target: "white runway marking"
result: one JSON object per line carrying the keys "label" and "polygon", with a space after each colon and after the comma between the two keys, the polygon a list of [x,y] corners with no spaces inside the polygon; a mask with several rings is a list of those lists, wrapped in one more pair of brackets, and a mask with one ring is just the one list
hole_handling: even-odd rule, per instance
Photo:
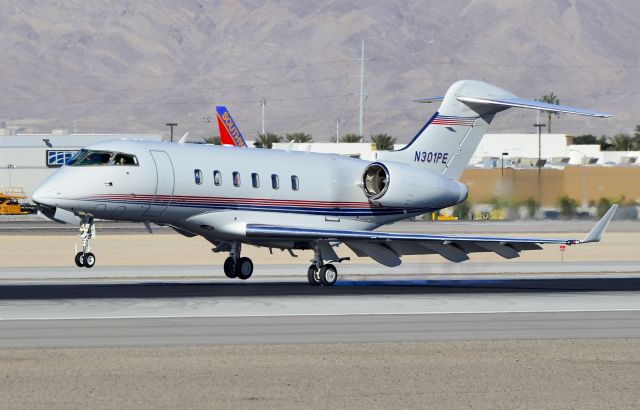
{"label": "white runway marking", "polygon": [[18,300],[0,301],[0,321],[23,320],[78,320],[89,319],[192,318],[334,316],[428,315],[519,313],[559,313],[640,311],[640,298],[637,292],[592,292],[570,293],[561,292],[539,294],[519,293],[501,294],[497,293],[440,295],[392,295],[354,296],[216,297],[156,298],[151,299],[139,298],[38,300]]}
{"label": "white runway marking", "polygon": [[0,318],[0,321],[8,321],[69,320],[91,320],[112,319],[116,320],[133,319],[187,319],[210,318],[257,318],[280,317],[334,317],[357,316],[369,316],[424,315],[479,314],[477,315],[492,314],[544,313],[593,313],[597,312],[601,313],[612,312],[631,312],[640,311],[640,309],[611,309],[607,310],[550,310],[528,311],[464,311],[442,312],[389,312],[367,313],[336,313],[326,314],[320,313],[280,314],[249,315],[216,315],[170,316],[155,316],[151,315],[143,317],[137,316],[110,316],[82,317],[32,317],[23,319],[17,318]]}

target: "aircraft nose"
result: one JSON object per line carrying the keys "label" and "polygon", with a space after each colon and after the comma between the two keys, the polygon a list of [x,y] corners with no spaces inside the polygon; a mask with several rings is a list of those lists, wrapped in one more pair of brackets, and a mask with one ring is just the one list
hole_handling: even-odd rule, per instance
{"label": "aircraft nose", "polygon": [[53,194],[52,196],[53,191],[52,187],[46,183],[39,185],[33,193],[31,197],[32,201],[37,204],[42,205],[48,206],[52,206],[53,198]]}

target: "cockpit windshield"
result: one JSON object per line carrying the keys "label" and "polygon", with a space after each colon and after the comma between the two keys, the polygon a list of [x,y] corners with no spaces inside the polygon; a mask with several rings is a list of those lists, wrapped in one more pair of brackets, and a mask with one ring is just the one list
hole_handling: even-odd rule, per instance
{"label": "cockpit windshield", "polygon": [[97,151],[82,149],[75,154],[66,164],[69,166],[102,166],[106,165],[123,166],[137,166],[138,164],[137,158],[134,155],[122,153],[118,153],[106,151]]}

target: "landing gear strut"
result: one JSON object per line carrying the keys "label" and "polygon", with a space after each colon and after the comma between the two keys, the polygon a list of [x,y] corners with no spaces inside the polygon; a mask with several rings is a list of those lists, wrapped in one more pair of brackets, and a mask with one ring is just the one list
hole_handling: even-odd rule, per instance
{"label": "landing gear strut", "polygon": [[241,246],[238,242],[231,244],[230,256],[224,261],[224,272],[227,277],[232,278],[238,278],[242,280],[247,280],[252,276],[253,270],[253,263],[249,257],[240,257]]}
{"label": "landing gear strut", "polygon": [[80,237],[82,241],[82,251],[77,253],[74,258],[75,264],[79,267],[91,268],[95,265],[96,259],[94,254],[90,252],[90,241],[95,235],[95,227],[93,218],[89,216],[82,216],[80,226]]}
{"label": "landing gear strut", "polygon": [[314,258],[311,265],[309,267],[307,273],[307,278],[310,285],[315,286],[333,286],[336,282],[338,277],[337,268],[332,264],[324,264],[319,246],[314,247]]}

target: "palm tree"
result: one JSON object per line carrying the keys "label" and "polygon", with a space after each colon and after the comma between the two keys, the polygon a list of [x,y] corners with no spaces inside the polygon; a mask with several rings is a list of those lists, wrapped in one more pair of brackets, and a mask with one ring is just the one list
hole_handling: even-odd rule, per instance
{"label": "palm tree", "polygon": [[640,125],[636,125],[633,138],[634,144],[634,150],[640,150]]}
{"label": "palm tree", "polygon": [[207,144],[221,145],[221,138],[218,136],[214,136],[210,137],[204,138],[204,142]]}
{"label": "palm tree", "polygon": [[613,149],[617,151],[628,151],[634,149],[634,140],[629,134],[625,133],[618,133],[612,137]]}
{"label": "palm tree", "polygon": [[301,132],[297,132],[293,133],[290,133],[286,134],[286,140],[290,142],[293,141],[296,143],[308,143],[312,142],[312,136],[308,134]]}
{"label": "palm tree", "polygon": [[360,143],[363,137],[359,135],[355,134],[346,134],[340,138],[340,142],[347,143]]}
{"label": "palm tree", "polygon": [[282,142],[282,137],[276,134],[267,132],[266,134],[259,134],[258,139],[254,144],[255,147],[260,148],[266,148],[271,149],[274,143]]}
{"label": "palm tree", "polygon": [[[540,99],[538,101],[550,104],[560,105],[560,102],[557,96],[552,92],[546,95],[545,95]],[[548,117],[548,121],[547,125],[548,133],[551,133],[551,121],[552,115],[558,116],[561,114],[550,111],[544,111],[546,112]]]}
{"label": "palm tree", "polygon": [[377,150],[393,150],[394,145],[397,141],[397,138],[391,136],[385,133],[374,135],[371,136],[371,142],[375,144]]}

